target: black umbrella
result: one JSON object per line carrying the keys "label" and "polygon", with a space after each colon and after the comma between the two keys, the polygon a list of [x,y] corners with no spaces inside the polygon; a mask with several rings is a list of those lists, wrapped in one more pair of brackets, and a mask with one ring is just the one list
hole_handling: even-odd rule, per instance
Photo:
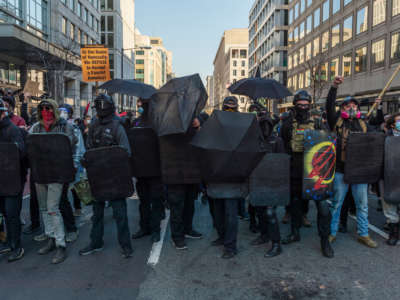
{"label": "black umbrella", "polygon": [[246,179],[257,165],[264,155],[266,151],[261,131],[254,114],[220,111],[214,110],[211,116],[201,129],[192,140],[191,144],[199,149],[199,155],[200,167],[203,179],[207,182],[241,182]]}
{"label": "black umbrella", "polygon": [[236,94],[243,95],[247,96],[254,100],[261,98],[282,99],[288,96],[292,95],[288,89],[276,80],[267,78],[245,78],[231,85],[228,89],[232,94]]}
{"label": "black umbrella", "polygon": [[157,132],[158,136],[162,136],[174,134],[186,133],[191,125],[194,117],[198,116],[205,106],[208,96],[199,74],[194,75],[172,79],[155,93],[151,98],[150,105],[150,117],[154,127]]}
{"label": "black umbrella", "polygon": [[134,96],[141,98],[146,99],[150,98],[157,90],[152,86],[133,79],[128,80],[120,79],[114,79],[109,81],[108,81],[103,84],[98,88],[102,89],[106,89],[109,94],[116,93],[129,95]]}

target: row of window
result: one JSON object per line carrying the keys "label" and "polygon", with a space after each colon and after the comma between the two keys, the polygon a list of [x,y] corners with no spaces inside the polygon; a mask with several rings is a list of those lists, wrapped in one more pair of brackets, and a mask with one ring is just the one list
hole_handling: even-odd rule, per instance
{"label": "row of window", "polygon": [[237,49],[233,49],[232,52],[232,58],[236,59],[240,58],[243,59],[247,58],[247,50],[243,49],[241,50]]}
{"label": "row of window", "polygon": [[[345,77],[351,76],[353,72],[356,74],[368,71],[368,57],[370,57],[371,69],[372,70],[385,66],[386,40],[384,37],[372,43],[370,54],[368,56],[368,45],[364,45],[354,50],[354,57],[352,52],[346,53],[340,57],[336,57],[330,60],[329,64],[325,62],[319,65],[314,66],[312,70],[309,68],[304,72],[300,72],[288,78],[288,87],[294,88],[295,90],[310,86],[311,78],[315,77],[321,80],[332,80],[336,76],[341,75]],[[400,32],[392,33],[390,48],[390,63],[395,63],[400,62]],[[298,63],[301,64],[306,60],[307,62],[307,54],[306,57],[299,57]],[[339,68],[340,64],[341,66],[341,74]]]}
{"label": "row of window", "polygon": [[[237,67],[238,65],[238,61],[237,60],[233,60],[232,65],[233,63],[233,67]],[[246,60],[242,60],[241,62],[241,66],[244,67],[246,66]]]}
{"label": "row of window", "polygon": [[[63,4],[69,8],[73,11],[90,27],[97,32],[99,31],[99,22],[80,1],[74,0],[62,0]],[[92,5],[96,4],[95,8],[99,9],[99,0],[91,0]]]}
{"label": "row of window", "polygon": [[[341,0],[325,0],[323,3],[321,8],[318,8],[316,11],[318,11],[318,18],[320,15],[321,9],[322,8],[322,22],[324,22],[328,19],[330,15],[333,15],[339,12],[341,4]],[[293,7],[293,8],[289,10],[289,24],[291,24],[303,14],[307,8],[311,6],[313,1],[311,0],[299,0]],[[352,2],[352,0],[343,0],[343,5],[345,6]],[[330,1],[332,5],[332,11],[330,14]]]}
{"label": "row of window", "polygon": [[90,37],[85,33],[78,27],[71,22],[70,22],[66,19],[68,18],[62,17],[61,28],[62,33],[66,36],[75,41],[79,44],[96,44],[96,40],[95,40]]}
{"label": "row of window", "polygon": [[[246,71],[245,70],[241,70],[240,73],[242,77],[246,76]],[[233,72],[233,76],[237,76],[238,72],[238,70],[234,69]]]}

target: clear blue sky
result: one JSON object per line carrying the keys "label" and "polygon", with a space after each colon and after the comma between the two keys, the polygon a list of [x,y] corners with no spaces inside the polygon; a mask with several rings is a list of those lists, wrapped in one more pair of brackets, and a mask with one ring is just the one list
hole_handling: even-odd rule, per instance
{"label": "clear blue sky", "polygon": [[165,46],[168,50],[173,51],[173,69],[177,76],[183,76],[199,72],[203,79],[213,72],[213,61],[221,38],[224,30],[235,28],[248,28],[248,13],[255,0],[135,0],[135,9],[136,27],[140,30],[141,34],[152,36],[158,36],[162,38]]}

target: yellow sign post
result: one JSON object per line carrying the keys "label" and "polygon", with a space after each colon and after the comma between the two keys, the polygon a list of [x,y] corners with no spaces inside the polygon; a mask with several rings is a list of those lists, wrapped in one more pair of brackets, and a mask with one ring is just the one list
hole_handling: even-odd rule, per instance
{"label": "yellow sign post", "polygon": [[108,48],[106,48],[102,45],[86,45],[81,48],[82,74],[82,80],[86,82],[109,81],[110,79],[109,56],[108,52]]}

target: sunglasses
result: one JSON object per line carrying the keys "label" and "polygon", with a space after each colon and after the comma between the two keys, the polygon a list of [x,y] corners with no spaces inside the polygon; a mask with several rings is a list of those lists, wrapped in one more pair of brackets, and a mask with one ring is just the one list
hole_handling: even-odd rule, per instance
{"label": "sunglasses", "polygon": [[54,109],[50,106],[46,105],[42,106],[41,105],[41,110],[44,110],[49,111]]}

